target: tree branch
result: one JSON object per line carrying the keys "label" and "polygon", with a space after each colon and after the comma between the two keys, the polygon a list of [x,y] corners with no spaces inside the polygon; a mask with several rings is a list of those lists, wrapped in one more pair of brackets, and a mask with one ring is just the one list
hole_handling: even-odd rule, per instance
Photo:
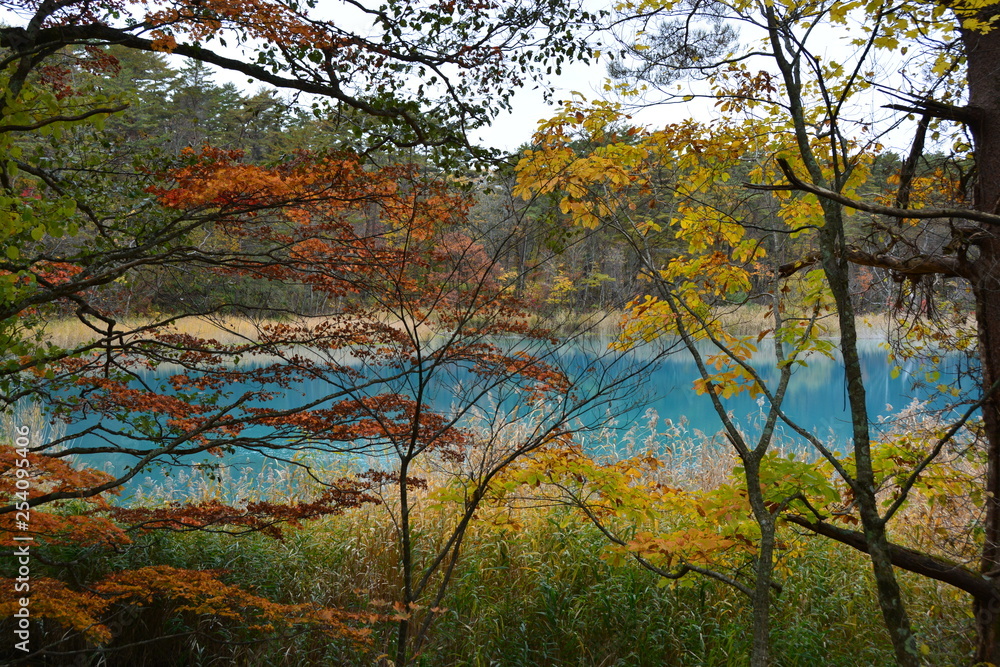
{"label": "tree branch", "polygon": [[[790,184],[785,190],[800,190],[841,204],[849,208],[890,217],[912,219],[935,219],[958,218],[1000,226],[1000,215],[992,214],[965,208],[941,208],[905,209],[868,203],[856,200],[829,189],[805,182],[795,174],[787,160],[778,158],[779,166]],[[743,183],[746,188],[757,190],[775,190],[776,186],[766,185],[762,186],[750,183]]]}
{"label": "tree branch", "polygon": [[[894,566],[951,585],[980,599],[1000,598],[1000,593],[990,579],[959,564],[948,561],[905,547],[889,543],[890,558]],[[845,529],[822,521],[811,521],[800,515],[785,515],[784,520],[807,529],[817,534],[830,538],[864,553],[869,554],[868,542],[862,532]]]}
{"label": "tree branch", "polygon": [[[881,251],[873,253],[862,250],[854,246],[847,246],[844,255],[849,262],[859,265],[887,269],[901,276],[914,277],[926,275],[941,275],[959,277],[969,277],[958,257],[939,254],[921,254],[903,258],[891,255]],[[801,270],[814,265],[820,261],[819,253],[811,253],[802,258],[782,265],[777,268],[777,273],[780,278],[788,278]]]}
{"label": "tree branch", "polygon": [[[170,51],[175,54],[214,65],[230,71],[240,72],[263,82],[285,89],[291,89],[335,99],[370,116],[401,121],[412,131],[417,140],[415,145],[431,146],[456,143],[465,144],[464,138],[449,133],[440,139],[431,139],[416,115],[401,107],[377,107],[345,92],[336,81],[328,82],[304,80],[280,76],[259,65],[223,56],[199,46],[179,43]],[[139,37],[127,31],[99,24],[60,26],[42,29],[33,36],[32,45],[47,44],[69,45],[97,41],[150,52],[163,52],[152,40]],[[0,46],[9,48],[24,47],[27,34],[24,28],[0,28]]]}
{"label": "tree branch", "polygon": [[92,109],[84,113],[73,116],[67,116],[59,115],[44,119],[29,125],[0,125],[0,133],[11,132],[26,132],[36,130],[53,123],[60,122],[77,122],[98,114],[110,114],[119,112],[128,108],[128,104],[124,104],[114,107]]}

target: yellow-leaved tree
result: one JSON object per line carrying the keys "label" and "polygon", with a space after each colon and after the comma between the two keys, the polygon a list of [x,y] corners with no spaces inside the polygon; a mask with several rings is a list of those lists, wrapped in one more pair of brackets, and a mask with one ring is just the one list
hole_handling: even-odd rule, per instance
{"label": "yellow-leaved tree", "polygon": [[[774,523],[779,516],[870,554],[879,602],[898,664],[918,664],[927,648],[913,632],[894,569],[899,567],[949,583],[974,597],[979,661],[998,662],[997,624],[1000,596],[986,575],[997,568],[997,493],[1000,433],[992,390],[1000,357],[992,348],[996,273],[994,196],[988,179],[960,171],[973,161],[983,175],[996,124],[989,115],[999,100],[987,99],[978,69],[993,38],[991,6],[816,2],[722,2],[704,6],[655,0],[622,4],[619,24],[639,27],[622,38],[626,52],[610,68],[614,77],[644,80],[647,102],[655,90],[672,102],[703,96],[713,101],[719,120],[708,123],[685,122],[652,131],[618,130],[625,112],[611,103],[569,102],[558,116],[543,123],[519,165],[522,193],[560,192],[562,209],[584,226],[613,225],[627,240],[650,282],[650,293],[633,302],[623,341],[667,334],[679,336],[696,359],[701,376],[695,388],[712,400],[738,455],[760,537],[756,548],[754,665],[768,662],[767,611]],[[961,393],[965,404],[934,427],[903,434],[877,431],[869,411],[858,349],[857,295],[852,292],[853,266],[879,268],[900,283],[904,296],[928,289],[931,274],[968,281],[974,297],[982,375],[978,391]],[[844,361],[852,434],[845,456],[796,423],[782,408],[788,373],[810,353],[835,354]],[[979,543],[978,566],[932,548],[917,550],[901,542],[893,521],[916,492],[928,492],[926,480],[937,475],[955,483],[948,494],[978,496],[984,509],[981,522],[967,527],[969,541]],[[841,493],[835,506],[811,483],[777,485],[779,497],[759,489],[761,479],[785,479],[779,467],[764,471],[771,429],[780,420],[818,452]],[[972,306],[957,302],[947,323],[915,315],[908,322],[930,360],[966,344],[960,330]],[[724,399],[740,392],[760,393],[768,412],[763,435],[751,447],[739,425],[728,419]],[[887,183],[874,179],[886,131],[906,123],[907,113],[919,113],[911,149]],[[775,324],[753,336],[737,337],[720,324],[720,313],[764,301]],[[931,164],[924,145],[960,136],[969,127],[974,150],[957,142],[958,159]],[[751,356],[767,336],[775,350],[776,379],[769,383]],[[888,67],[921,72],[902,88],[884,77]],[[959,476],[959,456],[966,456],[984,474]],[[871,110],[880,103],[899,114],[881,125]],[[840,59],[825,56],[839,35],[843,39]],[[696,339],[707,339],[715,349],[706,355]],[[672,243],[654,246],[650,243],[666,233]],[[934,48],[930,36],[955,48]],[[921,55],[910,65],[906,48]],[[683,76],[702,80],[685,86]]]}

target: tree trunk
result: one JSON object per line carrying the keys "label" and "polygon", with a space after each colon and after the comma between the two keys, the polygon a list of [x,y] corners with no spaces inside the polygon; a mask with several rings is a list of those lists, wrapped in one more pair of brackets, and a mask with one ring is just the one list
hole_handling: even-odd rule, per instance
{"label": "tree trunk", "polygon": [[760,460],[763,454],[754,452],[750,457],[743,460],[749,498],[755,519],[761,531],[758,555],[755,566],[755,582],[752,602],[753,606],[752,627],[753,640],[750,666],[755,667],[768,667],[770,659],[770,607],[773,577],[773,554],[775,543],[775,519],[766,506],[761,491],[759,474]]}
{"label": "tree trunk", "polygon": [[407,646],[409,638],[409,620],[403,619],[398,622],[397,630],[396,655],[393,665],[396,667],[403,667],[408,663],[407,656]]}
{"label": "tree trunk", "polygon": [[401,594],[403,607],[401,613],[404,617],[398,621],[395,667],[405,667],[408,663],[408,647],[410,630],[409,617],[413,600],[413,555],[410,528],[410,509],[407,482],[409,459],[403,456],[399,470],[398,490],[400,506],[399,526],[400,554],[402,569],[403,582]]}
{"label": "tree trunk", "polygon": [[[982,407],[986,451],[984,531],[984,540],[978,569],[986,576],[992,578],[1000,573],[1000,405],[995,392],[987,398]],[[987,392],[1000,377],[1000,277],[996,268],[983,266],[985,275],[978,275],[975,285],[979,353],[980,359],[983,391]],[[977,636],[976,662],[1000,664],[1000,602],[995,598],[977,598],[974,607]],[[992,234],[983,248],[979,264],[988,257],[995,262],[1000,256],[996,235]]]}
{"label": "tree trunk", "polygon": [[[1000,58],[1000,31],[994,30],[984,34],[968,31],[962,33],[967,60],[969,126],[973,136],[977,173],[973,205],[978,210],[996,214],[1000,208],[1000,81],[996,74],[996,64]],[[968,253],[979,252],[978,257],[972,256],[973,289],[976,301],[978,340],[983,392],[987,392],[1000,377],[1000,241],[996,228],[981,226],[980,241]],[[985,489],[984,542],[980,560],[980,572],[991,577],[1000,573],[1000,398],[991,394],[982,407],[987,456]],[[976,661],[1000,664],[1000,607],[995,599],[977,599],[975,606],[977,637]],[[996,13],[995,7],[984,11]]]}
{"label": "tree trunk", "polygon": [[870,435],[866,401],[866,395],[857,347],[857,335],[853,303],[849,288],[848,264],[841,205],[826,200],[823,204],[825,223],[820,232],[822,265],[836,303],[841,335],[840,346],[844,361],[853,432],[853,446],[856,464],[855,495],[873,569],[878,599],[886,627],[890,634],[897,664],[902,667],[919,666],[915,639],[892,565],[890,548],[885,529],[885,523],[879,513],[875,490],[875,479],[871,457]]}
{"label": "tree trunk", "polygon": [[890,633],[897,664],[901,666],[919,666],[920,662],[916,648],[915,636],[912,630],[892,564],[890,548],[882,519],[872,510],[878,507],[873,494],[868,502],[859,503],[860,513],[874,573],[877,595],[885,624]]}

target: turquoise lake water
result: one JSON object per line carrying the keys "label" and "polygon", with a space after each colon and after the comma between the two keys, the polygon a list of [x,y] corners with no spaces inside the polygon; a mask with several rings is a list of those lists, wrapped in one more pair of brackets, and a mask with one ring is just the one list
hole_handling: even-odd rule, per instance
{"label": "turquoise lake water", "polygon": [[[623,453],[642,448],[668,446],[667,440],[681,439],[695,448],[701,442],[717,441],[721,423],[708,397],[694,393],[691,383],[698,377],[695,363],[688,354],[679,351],[663,358],[629,380],[633,385],[625,400],[614,403],[602,403],[575,416],[579,422],[601,423],[601,432],[585,436],[584,445],[619,450]],[[793,376],[784,405],[785,413],[835,448],[844,450],[849,443],[850,427],[843,367],[838,360],[815,356]],[[913,385],[928,369],[911,363],[894,376],[885,350],[875,341],[863,341],[861,356],[872,422],[887,418],[928,394],[914,390]],[[433,385],[425,400],[433,409],[447,412],[450,406],[477,387],[469,374],[456,373]],[[223,476],[233,478],[261,477],[267,467],[260,453],[242,452],[219,458],[205,455],[202,460],[230,468]],[[756,435],[766,404],[763,400],[744,395],[725,401],[727,410],[750,437]],[[330,384],[318,379],[305,382],[296,389],[276,389],[277,396],[266,404],[273,409],[291,408],[307,397],[329,394]],[[573,350],[561,358],[567,368],[583,368],[595,355],[606,354],[606,342]],[[652,353],[648,350],[616,357],[608,364],[607,377],[612,377],[615,368],[633,373],[632,362],[648,360]],[[117,472],[126,468],[132,461],[117,454],[100,462],[90,458],[89,465]],[[943,381],[954,378],[965,362],[953,357],[945,357],[939,369]],[[784,425],[778,431],[780,445],[793,449],[806,446]],[[163,468],[142,473],[140,482],[131,484],[131,488],[165,480]],[[766,340],[754,363],[762,369],[769,366]],[[349,461],[356,467],[379,466],[377,456],[367,461],[354,456]],[[514,410],[501,404],[492,406],[494,413]],[[92,436],[82,436],[76,444],[94,444]],[[73,426],[74,430],[97,423],[84,422]],[[587,382],[598,382],[586,376],[581,385],[586,390]],[[671,439],[656,435],[668,431],[674,433]],[[776,379],[777,372],[772,368],[765,375]],[[327,454],[327,462],[343,455]],[[405,394],[405,385],[393,388]],[[966,376],[965,385],[974,383]]]}

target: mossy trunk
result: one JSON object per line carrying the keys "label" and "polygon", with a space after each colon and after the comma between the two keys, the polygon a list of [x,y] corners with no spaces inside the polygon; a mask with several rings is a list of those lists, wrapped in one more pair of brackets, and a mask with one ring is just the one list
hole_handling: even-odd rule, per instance
{"label": "mossy trunk", "polygon": [[755,519],[761,531],[758,554],[755,565],[755,581],[752,600],[752,634],[753,640],[750,666],[755,667],[767,667],[770,662],[770,613],[774,565],[773,558],[775,543],[775,519],[766,506],[761,490],[759,477],[760,457],[754,456],[744,463],[749,499]]}
{"label": "mossy trunk", "polygon": [[871,444],[864,383],[857,347],[857,335],[854,309],[849,287],[849,278],[845,236],[841,206],[832,202],[824,202],[824,226],[821,233],[823,267],[836,303],[841,331],[841,350],[844,361],[848,397],[851,413],[853,449],[856,463],[855,496],[875,577],[877,594],[885,625],[889,633],[898,666],[917,667],[920,661],[916,649],[916,642],[891,561],[891,553],[884,522],[879,513],[875,494],[876,484],[871,455]]}

